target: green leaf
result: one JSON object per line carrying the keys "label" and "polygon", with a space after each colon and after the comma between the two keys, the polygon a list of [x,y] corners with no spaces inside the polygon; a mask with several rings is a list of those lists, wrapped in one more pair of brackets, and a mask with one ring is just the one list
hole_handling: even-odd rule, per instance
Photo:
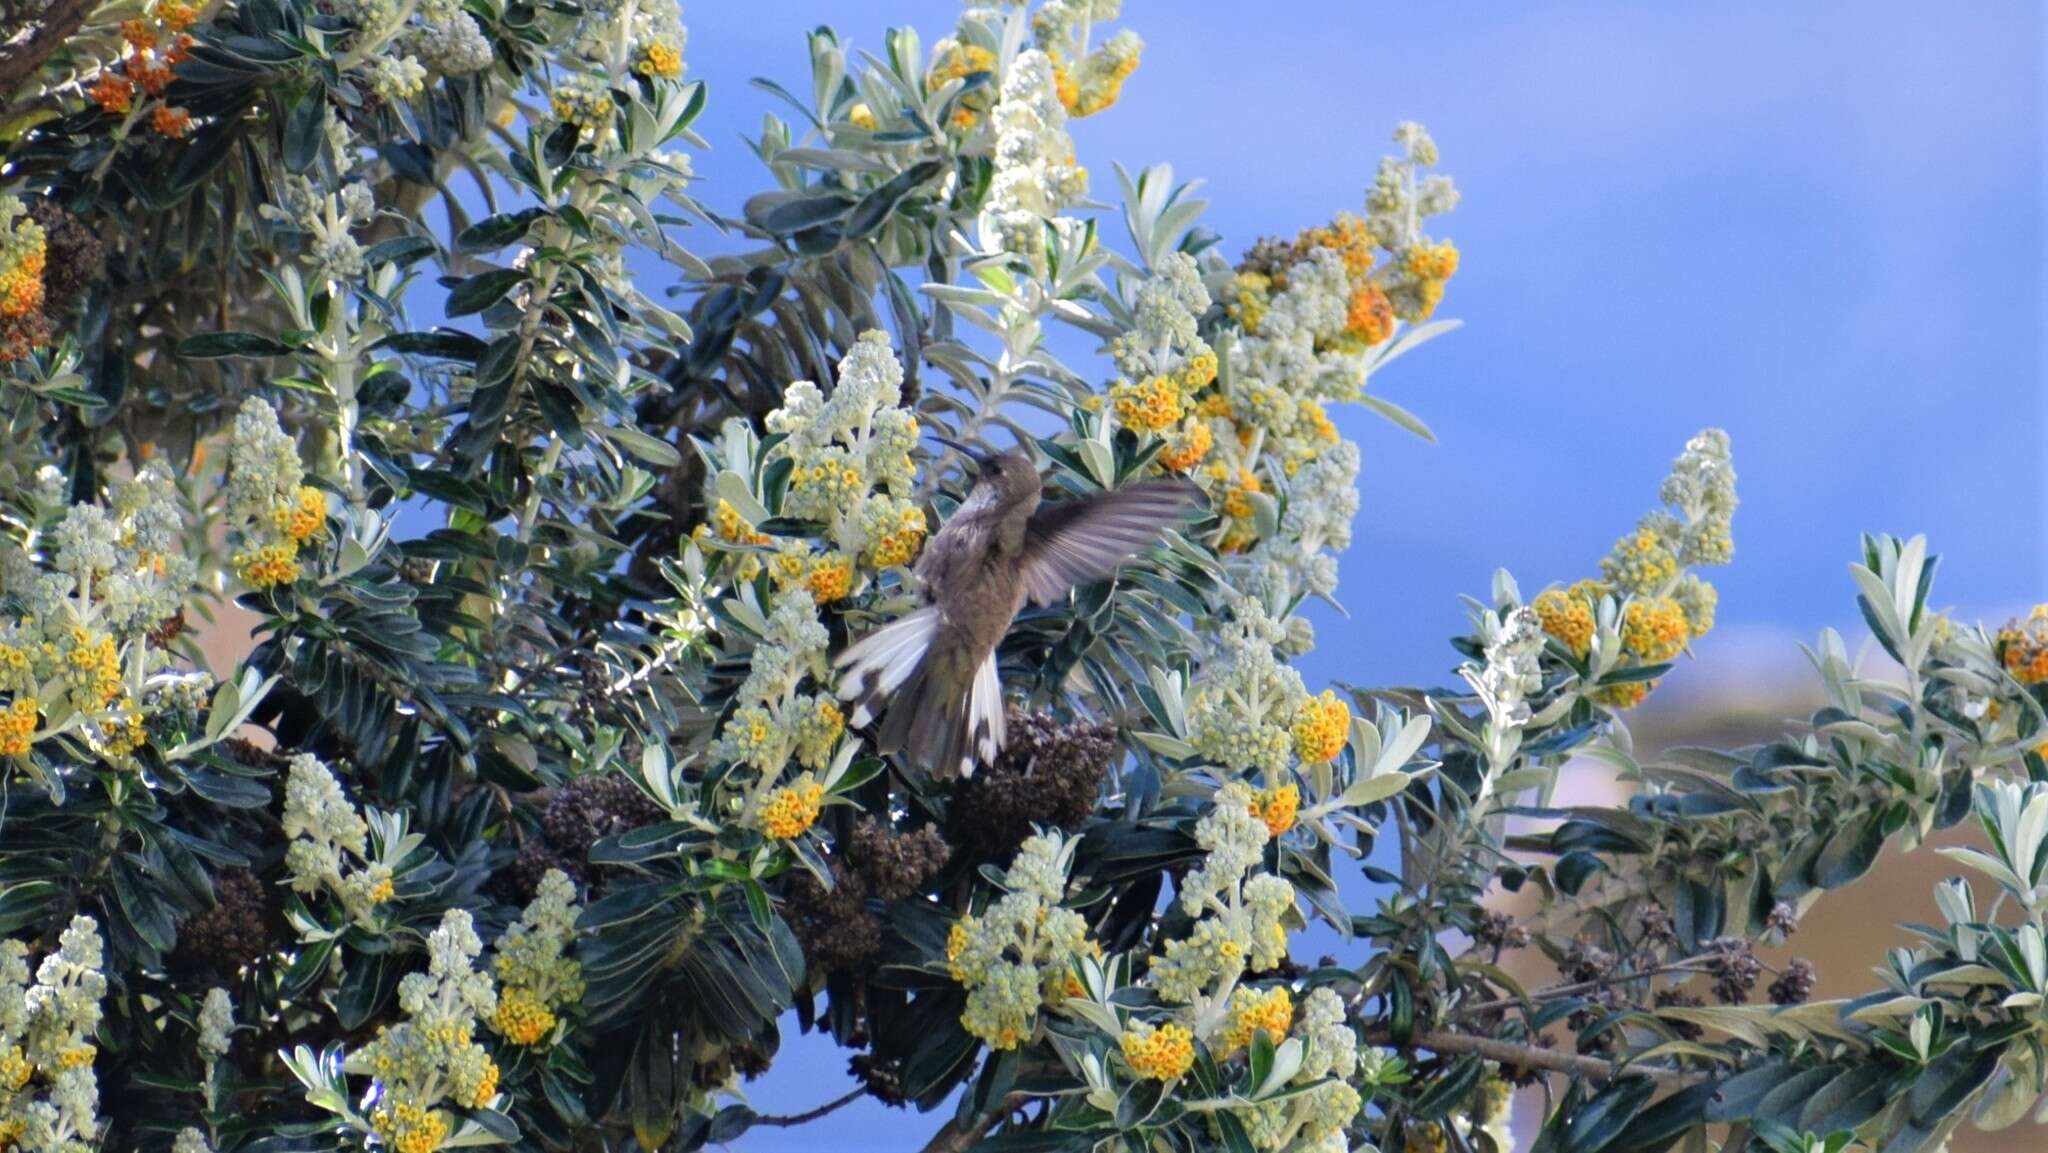
{"label": "green leaf", "polygon": [[502,298],[514,287],[527,279],[527,272],[521,269],[495,268],[471,276],[459,282],[449,293],[444,310],[445,314],[450,317],[474,314],[488,308]]}
{"label": "green leaf", "polygon": [[455,247],[458,252],[469,253],[492,251],[523,238],[535,221],[551,214],[545,206],[532,206],[516,212],[493,215],[462,230],[456,238]]}
{"label": "green leaf", "polygon": [[284,123],[281,156],[287,171],[301,175],[315,162],[326,140],[327,102],[325,88],[317,87],[303,94],[289,110]]}
{"label": "green leaf", "polygon": [[290,355],[295,349],[271,337],[253,332],[224,331],[199,334],[183,339],[177,347],[178,356],[197,359],[211,359],[229,357],[262,357]]}
{"label": "green leaf", "polygon": [[857,204],[847,218],[845,228],[848,237],[862,237],[878,229],[911,191],[940,175],[946,169],[943,161],[933,159],[919,162],[868,193]]}

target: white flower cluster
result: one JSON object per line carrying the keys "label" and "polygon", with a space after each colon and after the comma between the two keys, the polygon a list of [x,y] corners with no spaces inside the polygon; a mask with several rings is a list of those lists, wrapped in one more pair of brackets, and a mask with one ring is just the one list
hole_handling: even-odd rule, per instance
{"label": "white flower cluster", "polygon": [[799,692],[806,679],[817,685],[828,684],[827,633],[808,589],[798,586],[782,589],[763,635],[752,650],[750,671],[734,697],[737,706],[712,745],[712,757],[726,763],[749,766],[758,773],[741,804],[741,816],[772,836],[786,839],[802,834],[816,820],[824,790],[811,771],[802,772],[788,787],[774,789],[793,757],[806,770],[823,770],[834,761],[844,730],[843,715],[830,692]]}
{"label": "white flower cluster", "polygon": [[490,45],[473,16],[464,10],[458,0],[423,0],[418,9],[420,24],[413,32],[408,42],[424,61],[427,68],[448,76],[467,75],[489,67],[493,59]]}
{"label": "white flower cluster", "polygon": [[296,447],[280,426],[275,409],[259,398],[249,397],[238,412],[231,431],[227,488],[229,524],[239,532],[241,546],[232,559],[238,576],[251,587],[259,589],[295,582],[300,574],[300,549],[327,532],[327,504],[324,492],[307,485]]}
{"label": "white flower cluster", "polygon": [[472,1039],[479,1016],[489,1018],[497,1007],[497,994],[490,977],[473,966],[483,947],[467,911],[451,908],[428,938],[429,970],[407,974],[398,985],[398,1002],[408,1021],[382,1027],[373,1042],[345,1058],[346,1072],[369,1075],[377,1082],[370,1097],[369,1126],[385,1143],[407,1153],[434,1153],[448,1138],[456,1120],[444,1106],[452,1105],[468,1110],[485,1108],[498,1096],[499,1070],[485,1049]]}
{"label": "white flower cluster", "polygon": [[318,278],[328,281],[347,280],[361,276],[365,270],[363,245],[352,236],[353,230],[369,223],[376,213],[374,195],[366,182],[350,181],[335,189],[316,185],[310,177],[287,174],[279,185],[276,202],[259,205],[259,215],[306,233],[310,241],[303,258]]}
{"label": "white flower cluster", "polygon": [[1078,990],[1072,967],[1078,955],[1095,953],[1082,915],[1062,907],[1074,845],[1054,832],[1037,834],[1025,841],[1002,881],[1008,893],[977,916],[961,917],[948,933],[947,956],[950,974],[969,991],[962,1026],[994,1049],[1011,1050],[1034,1036],[1039,1009],[1056,1006]]}
{"label": "white flower cluster", "polygon": [[30,985],[25,946],[16,940],[0,941],[0,1145],[24,1153],[91,1153],[97,1146],[99,1092],[93,1065],[96,1055],[94,1040],[107,987],[100,934],[92,917],[76,915],[59,938],[59,947],[42,961]]}
{"label": "white flower cluster", "polygon": [[232,998],[226,989],[217,987],[208,991],[203,1001],[198,1018],[199,1035],[196,1047],[204,1061],[213,1062],[225,1057],[229,1051],[235,1023]]}
{"label": "white flower cluster", "polygon": [[0,616],[0,756],[20,756],[37,742],[67,731],[80,732],[94,753],[125,766],[147,738],[146,717],[167,707],[186,707],[197,703],[185,686],[195,675],[162,674],[171,657],[149,638],[153,631],[176,620],[195,581],[196,568],[185,542],[185,519],[174,481],[162,464],[152,463],[111,487],[106,505],[82,503],[63,508],[60,487],[41,474],[35,499],[39,519],[50,524],[38,554],[10,545],[0,550],[0,587],[17,599],[25,612],[16,617]]}
{"label": "white flower cluster", "polygon": [[1295,747],[1290,727],[1310,698],[1299,673],[1277,657],[1274,649],[1288,640],[1287,626],[1271,618],[1256,598],[1238,597],[1230,607],[1230,619],[1216,639],[1216,652],[1205,662],[1191,694],[1188,711],[1189,741],[1203,756],[1237,774],[1260,773],[1274,781],[1286,772]]}
{"label": "white flower cluster", "polygon": [[[1346,213],[1289,241],[1265,240],[1251,250],[1219,292],[1236,327],[1229,358],[1233,370],[1195,403],[1215,451],[1192,474],[1225,513],[1217,544],[1226,554],[1251,551],[1275,535],[1288,538],[1247,562],[1252,584],[1287,604],[1300,595],[1330,595],[1337,580],[1333,552],[1343,549],[1355,507],[1356,452],[1340,436],[1326,406],[1361,399],[1370,372],[1392,354],[1399,323],[1428,320],[1457,266],[1456,248],[1423,235],[1422,220],[1450,208],[1457,198],[1447,179],[1418,172],[1435,161],[1434,147],[1418,127],[1406,124],[1395,134],[1404,154],[1385,161],[1364,217]],[[1300,484],[1302,474],[1327,457],[1335,461]],[[1275,490],[1286,497],[1287,523],[1278,516]]]}
{"label": "white flower cluster", "polygon": [[835,551],[822,558],[809,557],[809,547],[795,541],[784,550],[799,552],[800,572],[783,563],[784,575],[805,581],[820,604],[833,602],[856,591],[853,559],[874,570],[908,564],[922,547],[926,526],[925,515],[912,498],[916,467],[911,455],[920,433],[916,414],[902,406],[903,371],[885,332],[870,330],[861,334],[838,366],[838,382],[828,398],[813,382],[799,381],[787,387],[782,406],[767,416],[767,428],[786,437],[770,451],[769,460],[786,458],[793,464],[782,513],[823,523]]}
{"label": "white flower cluster", "polygon": [[375,909],[395,895],[392,868],[383,861],[368,859],[367,824],[343,793],[340,784],[325,764],[311,754],[298,754],[289,761],[282,823],[284,835],[291,839],[285,861],[294,891],[304,894],[330,892],[357,923],[369,927],[376,923]]}
{"label": "white flower cluster", "polygon": [[1044,256],[1044,228],[1066,207],[1086,194],[1086,172],[1075,163],[1072,141],[1064,129],[1066,113],[1059,100],[1051,60],[1042,50],[1025,50],[1013,60],[1003,78],[1000,97],[991,111],[993,130],[993,174],[980,221],[983,249],[1007,251],[1037,262]]}
{"label": "white flower cluster", "polygon": [[1155,960],[1148,979],[1164,1002],[1195,1006],[1196,1032],[1203,1036],[1226,1025],[1231,994],[1245,971],[1271,969],[1287,956],[1285,920],[1294,912],[1295,888],[1284,879],[1263,871],[1247,877],[1258,865],[1271,835],[1259,812],[1257,795],[1245,783],[1233,780],[1216,793],[1211,811],[1196,824],[1196,841],[1209,855],[1181,884],[1180,903],[1187,913],[1198,918],[1189,936],[1167,942],[1163,957]]}
{"label": "white flower cluster", "polygon": [[1286,485],[1288,499],[1277,533],[1260,539],[1245,556],[1246,588],[1277,603],[1290,604],[1304,596],[1334,597],[1338,582],[1337,554],[1348,548],[1352,535],[1352,524],[1359,507],[1358,474],[1361,458],[1355,443],[1343,440],[1302,466]]}

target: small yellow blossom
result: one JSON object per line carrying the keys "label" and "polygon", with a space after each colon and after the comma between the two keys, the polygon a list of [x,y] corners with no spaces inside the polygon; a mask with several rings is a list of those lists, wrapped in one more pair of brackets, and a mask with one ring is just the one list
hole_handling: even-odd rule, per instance
{"label": "small yellow blossom", "polygon": [[857,127],[867,131],[874,131],[878,126],[878,120],[871,108],[864,102],[856,102],[848,112],[848,121]]}
{"label": "small yellow blossom", "polygon": [[236,556],[234,561],[238,575],[252,588],[261,589],[297,581],[300,571],[295,549],[288,544],[271,544]]}
{"label": "small yellow blossom", "polygon": [[1292,732],[1296,753],[1304,762],[1313,764],[1331,761],[1343,750],[1350,737],[1351,717],[1348,705],[1338,697],[1334,690],[1325,690],[1320,697],[1304,702],[1292,726]]}
{"label": "small yellow blossom", "polygon": [[1155,1028],[1142,1024],[1133,1025],[1124,1032],[1121,1042],[1121,1050],[1133,1073],[1141,1078],[1168,1082],[1177,1080],[1189,1070],[1194,1058],[1192,1034],[1184,1027],[1171,1022]]}
{"label": "small yellow blossom", "polygon": [[2025,684],[2032,685],[2048,681],[2048,604],[2035,605],[2024,620],[2016,619],[1999,630],[1994,639],[1995,648],[2004,667],[2014,678]]}
{"label": "small yellow blossom", "polygon": [[1590,695],[1594,701],[1617,710],[1631,709],[1641,704],[1647,697],[1656,682],[1633,681],[1602,686]]}
{"label": "small yellow blossom", "polygon": [[[1277,837],[1286,833],[1294,826],[1299,808],[1300,794],[1298,786],[1289,782],[1276,788],[1268,788],[1260,793],[1257,802],[1259,816],[1272,836]],[[1345,725],[1348,731],[1348,709]],[[1307,707],[1315,708],[1313,702]],[[1340,701],[1339,708],[1344,708]]]}
{"label": "small yellow blossom", "polygon": [[811,827],[821,812],[824,789],[809,773],[804,773],[791,785],[774,790],[762,804],[759,816],[760,828],[771,837],[786,840],[800,836]]}
{"label": "small yellow blossom", "polygon": [[277,529],[294,544],[302,543],[324,532],[327,513],[326,497],[321,491],[310,486],[301,486],[297,491],[291,504],[275,510],[273,515]]}
{"label": "small yellow blossom", "polygon": [[672,44],[662,41],[656,41],[648,45],[641,59],[635,64],[634,71],[642,75],[674,81],[682,75],[682,60],[680,51]]}
{"label": "small yellow blossom", "polygon": [[1379,344],[1391,335],[1395,317],[1392,304],[1384,290],[1375,282],[1367,281],[1353,289],[1347,304],[1345,335],[1367,346]]}
{"label": "small yellow blossom", "polygon": [[1261,993],[1240,987],[1232,993],[1229,1024],[1224,1033],[1225,1052],[1229,1053],[1250,1045],[1256,1033],[1263,1030],[1276,1043],[1285,1038],[1293,1019],[1293,1005],[1289,991],[1285,986],[1275,986]]}
{"label": "small yellow blossom", "polygon": [[1577,584],[1570,590],[1548,589],[1538,595],[1532,604],[1544,631],[1561,642],[1576,658],[1584,658],[1589,652],[1596,625],[1592,606]]}
{"label": "small yellow blossom", "polygon": [[1111,388],[1110,395],[1119,420],[1127,426],[1141,432],[1160,433],[1179,422],[1183,413],[1179,388],[1165,376],[1155,375],[1140,382],[1120,381]]}
{"label": "small yellow blossom", "polygon": [[853,559],[838,552],[814,558],[809,565],[804,581],[819,605],[835,602],[844,598],[852,591],[854,568]]}
{"label": "small yellow blossom", "polygon": [[1673,659],[1683,651],[1691,632],[1684,613],[1676,601],[1668,597],[1632,600],[1624,611],[1621,632],[1624,649],[1647,662],[1658,663]]}
{"label": "small yellow blossom", "polygon": [[1200,463],[1213,446],[1213,435],[1208,426],[1199,422],[1188,425],[1182,432],[1171,437],[1157,458],[1163,467],[1176,472],[1186,472]]}
{"label": "small yellow blossom", "polygon": [[18,756],[28,753],[38,723],[39,709],[36,700],[31,697],[18,697],[5,709],[0,711],[0,756]]}

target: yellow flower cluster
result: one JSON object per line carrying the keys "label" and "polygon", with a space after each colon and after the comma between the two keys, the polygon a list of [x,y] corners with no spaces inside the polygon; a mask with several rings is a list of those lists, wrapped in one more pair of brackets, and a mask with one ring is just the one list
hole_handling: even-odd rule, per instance
{"label": "yellow flower cluster", "polygon": [[1169,1022],[1156,1027],[1141,1023],[1130,1026],[1124,1031],[1121,1041],[1121,1051],[1133,1074],[1141,1078],[1166,1082],[1176,1081],[1188,1072],[1194,1061],[1193,1037],[1189,1030],[1180,1025]]}
{"label": "yellow flower cluster", "polygon": [[[1424,173],[1436,158],[1420,129],[1406,125],[1395,135],[1405,152],[1384,162],[1366,214],[1340,213],[1326,225],[1305,230],[1290,241],[1267,240],[1250,249],[1219,293],[1227,316],[1234,321],[1231,376],[1193,398],[1191,408],[1209,428],[1207,463],[1191,474],[1225,513],[1214,542],[1223,553],[1247,556],[1238,566],[1280,603],[1335,591],[1335,554],[1347,546],[1356,499],[1357,450],[1341,437],[1326,405],[1360,399],[1369,375],[1388,353],[1401,322],[1419,323],[1433,312],[1456,265],[1456,248],[1422,234],[1421,223],[1453,206],[1457,196],[1446,178]],[[1286,494],[1283,517],[1252,515],[1267,507],[1255,497],[1263,491]]]}
{"label": "yellow flower cluster", "polygon": [[760,808],[759,823],[762,831],[771,837],[786,840],[797,838],[805,833],[820,815],[824,793],[823,787],[810,772],[805,772],[789,785],[774,790],[767,795]]}
{"label": "yellow flower cluster", "polygon": [[[1558,641],[1577,659],[1586,660],[1599,629],[1601,605],[1610,598],[1619,603],[1617,625],[1622,669],[1665,663],[1681,655],[1691,641],[1706,635],[1713,628],[1718,597],[1713,586],[1691,569],[1725,562],[1733,554],[1730,528],[1736,503],[1735,482],[1726,434],[1710,428],[1689,440],[1660,489],[1666,507],[1643,518],[1634,531],[1620,538],[1601,562],[1602,578],[1543,590],[1530,604],[1544,632]],[[1649,697],[1655,681],[1629,680],[1597,685],[1589,694],[1594,701],[1613,709],[1631,709]]]}
{"label": "yellow flower cluster", "polygon": [[639,74],[669,80],[679,79],[683,71],[681,51],[674,45],[663,41],[657,41],[648,45],[641,57],[634,67],[634,71]]}
{"label": "yellow flower cluster", "polygon": [[1294,1010],[1292,999],[1286,985],[1276,985],[1261,993],[1240,986],[1231,996],[1229,1023],[1223,1034],[1224,1045],[1218,1056],[1226,1056],[1251,1044],[1255,1034],[1263,1030],[1276,1044],[1285,1038],[1292,1023]]}
{"label": "yellow flower cluster", "polygon": [[[1270,787],[1260,792],[1257,799],[1257,813],[1272,837],[1280,837],[1293,828],[1299,811],[1300,795],[1299,787],[1291,782],[1277,787]],[[1348,716],[1345,724],[1348,730]]]}
{"label": "yellow flower cluster", "polygon": [[47,234],[40,224],[26,215],[26,207],[17,196],[0,197],[0,363],[20,359],[49,341],[51,322],[44,314]]}
{"label": "yellow flower cluster", "polygon": [[2048,681],[2048,604],[2035,605],[2026,618],[2014,620],[1999,630],[1994,639],[1997,653],[2004,668],[2016,679],[2024,684],[2033,685]]}
{"label": "yellow flower cluster", "polygon": [[1291,729],[1297,754],[1305,763],[1316,764],[1330,762],[1344,749],[1350,737],[1351,717],[1348,705],[1336,695],[1335,690],[1325,690],[1320,696],[1304,702]]}
{"label": "yellow flower cluster", "polygon": [[581,1000],[584,988],[580,963],[564,955],[574,938],[578,913],[573,884],[564,872],[552,868],[541,878],[535,897],[498,942],[494,967],[501,986],[496,1008],[490,1019],[493,1030],[515,1044],[532,1047],[554,1031],[558,1009]]}
{"label": "yellow flower cluster", "polygon": [[258,398],[250,397],[238,413],[231,432],[228,487],[230,520],[241,530],[241,547],[231,559],[239,578],[254,590],[295,583],[301,575],[300,552],[305,545],[326,536],[328,507],[324,493],[303,483],[304,476],[295,445],[280,427],[274,410]]}
{"label": "yellow flower cluster", "polygon": [[1690,634],[1685,614],[1675,599],[1669,596],[1630,600],[1623,614],[1621,633],[1624,649],[1648,663],[1661,663],[1673,659],[1683,651]]}
{"label": "yellow flower cluster", "polygon": [[26,948],[19,940],[0,940],[0,1148],[70,1153],[94,1147],[100,1125],[94,1039],[102,1014],[101,1001],[107,990],[102,943],[94,919],[76,915],[59,938],[58,948],[44,958],[31,980]]}
{"label": "yellow flower cluster", "polygon": [[[931,63],[926,76],[927,91],[936,91],[950,83],[963,80],[972,75],[995,72],[996,60],[993,52],[982,46],[948,38],[935,45]],[[978,124],[992,104],[992,86],[985,86],[958,99],[950,123],[956,129],[970,130]]]}
{"label": "yellow flower cluster", "polygon": [[[923,512],[911,498],[916,469],[911,454],[921,432],[914,413],[902,406],[903,371],[884,333],[872,330],[863,333],[838,366],[839,382],[828,399],[812,382],[795,382],[785,391],[784,404],[767,418],[768,428],[784,437],[768,454],[768,461],[786,458],[793,464],[781,514],[825,524],[826,555],[813,560],[808,543],[792,540],[783,546],[803,567],[781,569],[778,579],[806,582],[820,605],[844,599],[860,588],[859,568],[875,571],[912,562],[924,543],[926,524]],[[716,519],[719,538],[737,543],[768,544],[721,500]]]}
{"label": "yellow flower cluster", "polygon": [[1207,423],[1191,422],[1169,439],[1157,458],[1161,465],[1174,472],[1186,472],[1198,465],[1214,445],[1214,436]]}
{"label": "yellow flower cluster", "polygon": [[1539,594],[1532,603],[1544,631],[1561,642],[1575,657],[1583,659],[1589,652],[1596,625],[1594,606],[1605,590],[1597,581],[1581,580],[1567,589],[1549,588]]}
{"label": "yellow flower cluster", "polygon": [[1107,11],[1094,0],[1048,0],[1031,18],[1035,41],[1051,61],[1057,98],[1068,114],[1077,118],[1093,115],[1113,105],[1120,96],[1122,85],[1138,66],[1143,43],[1132,31],[1122,29],[1092,51],[1087,37]]}
{"label": "yellow flower cluster", "polygon": [[495,1016],[498,997],[489,977],[474,970],[474,962],[482,947],[467,911],[451,909],[428,938],[429,970],[408,974],[399,984],[399,1004],[408,1019],[381,1027],[374,1041],[345,1058],[346,1072],[370,1076],[376,1083],[367,1119],[373,1133],[402,1153],[436,1153],[453,1132],[453,1118],[444,1105],[481,1110],[497,1097],[500,1069],[473,1037],[477,1018]]}
{"label": "yellow flower cluster", "polygon": [[564,81],[550,92],[550,109],[557,122],[577,125],[584,139],[602,139],[610,132],[616,108],[607,90],[594,85],[587,85],[574,81]]}
{"label": "yellow flower cluster", "polygon": [[1181,420],[1183,413],[1181,390],[1174,381],[1163,375],[1155,375],[1140,382],[1118,381],[1110,390],[1111,403],[1120,421],[1126,426],[1142,432],[1157,434],[1172,428]]}
{"label": "yellow flower cluster", "polygon": [[[0,579],[20,615],[0,615],[0,755],[20,755],[38,740],[75,732],[97,754],[120,767],[132,767],[132,755],[147,738],[146,720],[170,708],[196,708],[211,680],[170,670],[170,660],[152,634],[182,610],[196,570],[185,543],[186,522],[175,483],[162,465],[153,463],[112,485],[104,503],[62,504],[62,477],[51,468],[38,480],[36,553],[0,543]],[[54,720],[48,728],[38,728],[39,711]]]}
{"label": "yellow flower cluster", "polygon": [[32,745],[39,718],[39,710],[36,700],[31,697],[17,697],[4,710],[0,710],[0,756],[18,756],[26,754]]}

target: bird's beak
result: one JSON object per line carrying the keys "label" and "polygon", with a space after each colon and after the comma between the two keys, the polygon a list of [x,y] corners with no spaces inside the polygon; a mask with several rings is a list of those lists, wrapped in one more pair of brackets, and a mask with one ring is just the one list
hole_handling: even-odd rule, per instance
{"label": "bird's beak", "polygon": [[961,454],[979,470],[985,468],[990,459],[990,454],[965,443],[943,435],[932,434],[933,440]]}

